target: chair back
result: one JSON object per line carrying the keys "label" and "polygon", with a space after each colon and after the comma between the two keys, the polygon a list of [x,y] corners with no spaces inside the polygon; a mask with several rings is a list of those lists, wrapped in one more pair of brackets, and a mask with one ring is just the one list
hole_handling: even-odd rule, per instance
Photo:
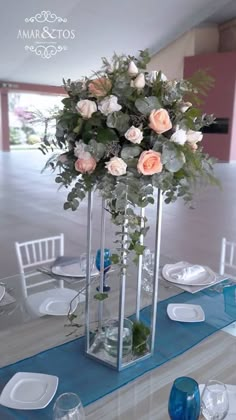
{"label": "chair back", "polygon": [[236,243],[234,242],[227,241],[226,238],[222,238],[221,249],[220,263],[219,272],[222,275],[228,275],[232,278],[236,278]]}
{"label": "chair back", "polygon": [[[55,280],[47,277],[45,280],[36,281],[29,283],[27,279],[34,276],[41,275],[41,273],[35,270],[28,271],[31,269],[54,261],[58,257],[64,255],[64,234],[60,234],[60,235],[21,243],[17,242],[15,243],[17,258],[20,270],[23,290],[24,295],[27,296],[27,289],[37,287],[43,284],[55,282]],[[60,287],[63,287],[63,283],[64,282],[60,281]]]}

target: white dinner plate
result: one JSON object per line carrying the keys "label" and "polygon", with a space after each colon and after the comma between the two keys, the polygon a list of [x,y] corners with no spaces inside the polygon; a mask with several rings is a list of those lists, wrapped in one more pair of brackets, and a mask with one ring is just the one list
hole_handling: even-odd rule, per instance
{"label": "white dinner plate", "polygon": [[10,408],[26,410],[41,409],[45,408],[50,402],[54,396],[56,392],[58,385],[58,377],[50,375],[35,373],[19,372],[14,375],[6,385],[3,390],[0,396],[0,404]]}
{"label": "white dinner plate", "polygon": [[81,302],[85,300],[84,294],[80,294],[79,296],[75,298],[78,292],[77,291],[65,288],[57,288],[53,294],[45,298],[42,302],[39,307],[39,313],[56,316],[66,316],[70,309],[70,302],[71,304],[71,314],[76,310],[79,300]]}
{"label": "white dinner plate", "polygon": [[5,287],[2,285],[0,285],[0,302],[2,300],[5,294]]}
{"label": "white dinner plate", "polygon": [[170,319],[174,321],[185,322],[201,322],[205,320],[205,314],[201,306],[200,305],[184,304],[180,303],[180,304],[175,303],[177,304],[168,304],[167,309],[167,313]]}
{"label": "white dinner plate", "polygon": [[204,266],[204,271],[195,275],[190,275],[192,276],[188,279],[177,279],[173,277],[174,274],[178,274],[180,272],[185,268],[190,267],[194,266],[193,265],[187,262],[182,261],[175,264],[167,264],[163,267],[162,272],[163,277],[170,282],[177,284],[189,286],[204,286],[215,282],[216,278],[216,276],[214,272],[208,267]]}
{"label": "white dinner plate", "polygon": [[[85,274],[81,271],[80,263],[79,262],[75,262],[67,265],[63,265],[53,266],[51,269],[52,273],[58,275],[68,277],[74,277],[85,278]],[[91,273],[91,276],[95,276],[99,274],[99,271],[95,268],[94,268]]]}
{"label": "white dinner plate", "polygon": [[[228,385],[227,383],[226,387],[228,392],[229,402],[229,411],[227,415],[224,420],[235,420],[236,418],[236,385]],[[205,386],[204,384],[199,384],[199,388],[200,394],[201,395]]]}

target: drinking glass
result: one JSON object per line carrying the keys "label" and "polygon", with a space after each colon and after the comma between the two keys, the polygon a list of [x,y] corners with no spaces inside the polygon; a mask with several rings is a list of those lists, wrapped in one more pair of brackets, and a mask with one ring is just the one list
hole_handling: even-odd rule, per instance
{"label": "drinking glass", "polygon": [[198,384],[195,380],[189,377],[178,377],[174,382],[171,391],[169,399],[168,409],[169,415],[171,420],[198,420],[200,413],[200,395],[199,391]]}
{"label": "drinking glass", "polygon": [[152,294],[153,292],[153,286],[154,266],[154,253],[149,250],[151,249],[147,249],[144,251],[143,258],[143,272],[142,287],[145,292]]}
{"label": "drinking glass", "polygon": [[[113,357],[117,357],[118,351],[118,339],[119,323],[118,319],[114,319],[108,321],[105,327],[105,336],[104,347],[107,353]],[[133,323],[129,318],[124,318],[123,333],[123,346],[122,357],[129,355],[132,351],[133,337]]]}
{"label": "drinking glass", "polygon": [[[107,292],[110,291],[110,287],[106,284],[106,275],[109,270],[110,270],[111,266],[111,253],[109,249],[105,248],[104,249],[104,258],[103,277],[103,292]],[[101,265],[101,250],[99,249],[96,254],[96,267],[99,271],[102,270]],[[97,287],[97,290],[100,291],[100,287]]]}
{"label": "drinking glass", "polygon": [[216,380],[209,380],[205,386],[202,394],[201,401],[201,413],[206,420],[223,420],[228,413],[229,409],[229,402],[228,393],[225,384],[222,383]]}
{"label": "drinking glass", "polygon": [[[87,260],[87,255],[88,254],[84,253],[80,255],[80,260],[79,258],[80,264],[80,268],[82,273],[86,276]],[[95,263],[95,255],[92,254],[90,258],[90,271],[91,273],[94,269]]]}
{"label": "drinking glass", "polygon": [[80,399],[78,395],[73,393],[64,393],[59,396],[56,401],[53,408],[53,420],[85,420],[85,415],[83,407]]}

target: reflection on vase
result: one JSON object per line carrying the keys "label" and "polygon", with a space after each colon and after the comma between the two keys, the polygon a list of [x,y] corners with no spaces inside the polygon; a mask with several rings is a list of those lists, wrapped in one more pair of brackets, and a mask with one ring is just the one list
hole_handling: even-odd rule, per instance
{"label": "reflection on vase", "polygon": [[[104,347],[107,353],[113,357],[117,357],[118,353],[118,342],[119,322],[118,318],[108,321],[105,327],[105,338]],[[132,352],[133,332],[133,324],[131,320],[125,318],[123,328],[123,338],[122,357],[126,356]]]}

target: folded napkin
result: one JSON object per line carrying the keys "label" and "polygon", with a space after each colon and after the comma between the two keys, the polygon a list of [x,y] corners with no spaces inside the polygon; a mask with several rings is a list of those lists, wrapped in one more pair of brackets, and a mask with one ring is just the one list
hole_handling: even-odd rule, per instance
{"label": "folded napkin", "polygon": [[180,281],[180,280],[183,281],[190,280],[194,278],[205,271],[205,268],[199,265],[194,265],[192,266],[191,266],[183,268],[177,272],[174,273],[170,276],[174,279]]}

